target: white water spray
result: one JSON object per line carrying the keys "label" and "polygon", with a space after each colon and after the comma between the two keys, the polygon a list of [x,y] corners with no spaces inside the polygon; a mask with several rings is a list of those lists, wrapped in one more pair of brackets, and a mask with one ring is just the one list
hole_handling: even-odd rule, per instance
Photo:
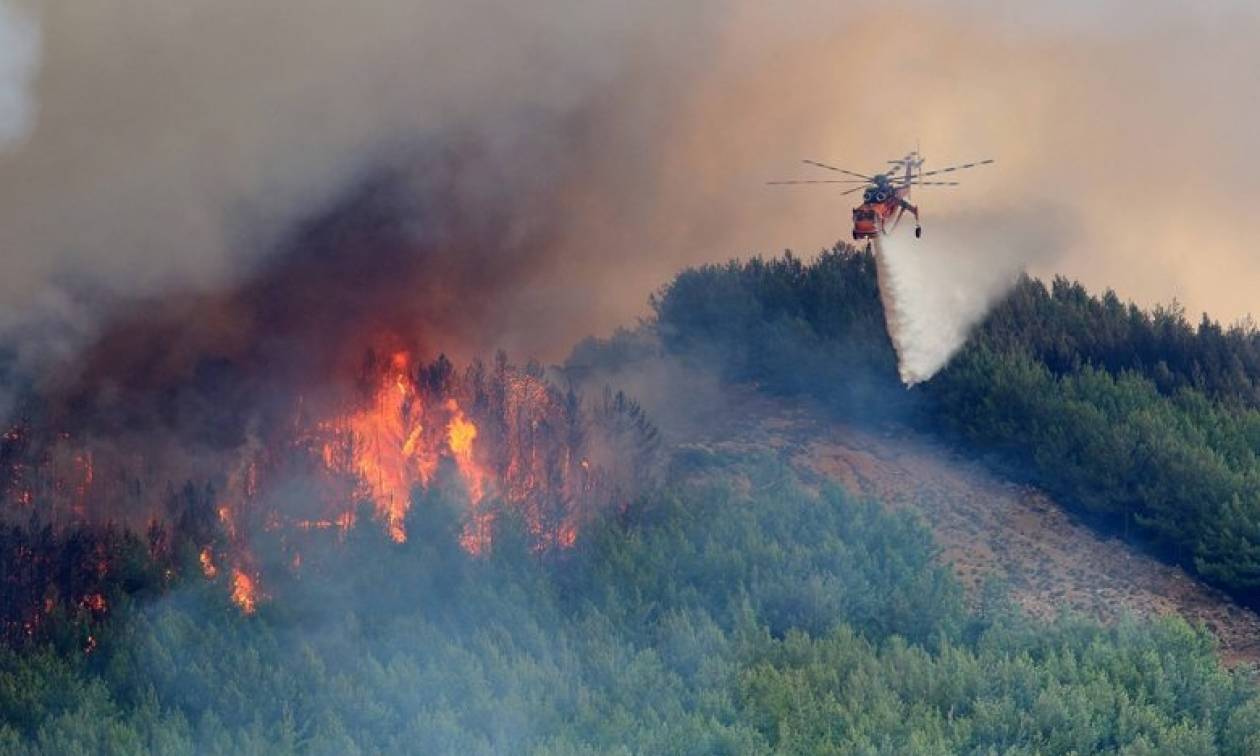
{"label": "white water spray", "polygon": [[908,387],[926,381],[947,364],[952,356],[962,347],[973,327],[980,322],[992,305],[1014,286],[1030,254],[1012,254],[1010,239],[1022,239],[1030,247],[1045,247],[1044,235],[1005,236],[1000,229],[979,219],[951,222],[937,222],[926,228],[923,239],[916,239],[906,230],[874,241],[878,280],[888,331],[897,354],[900,377]]}

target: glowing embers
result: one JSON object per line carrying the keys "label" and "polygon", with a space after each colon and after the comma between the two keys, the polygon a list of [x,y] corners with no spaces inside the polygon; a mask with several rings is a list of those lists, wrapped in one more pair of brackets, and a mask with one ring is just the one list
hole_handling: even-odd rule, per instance
{"label": "glowing embers", "polygon": [[92,500],[100,501],[102,492],[96,490],[96,467],[93,449],[68,433],[62,432],[39,438],[36,445],[27,426],[17,425],[0,434],[0,502],[20,508],[39,508],[48,519],[60,523],[81,523],[88,520],[89,506]]}
{"label": "glowing embers", "polygon": [[202,571],[206,578],[213,580],[218,574],[218,569],[214,562],[212,549],[208,545],[201,550],[199,555],[199,559]]}
{"label": "glowing embers", "polygon": [[80,601],[80,606],[98,616],[104,615],[108,607],[108,603],[105,597],[99,593],[92,593],[83,597]]}
{"label": "glowing embers", "polygon": [[[230,582],[228,586],[230,599],[246,614],[251,614],[255,612],[261,595],[258,586],[257,579],[240,566],[232,566],[230,570]],[[199,561],[202,573],[208,580],[214,581],[220,576],[220,569],[215,560],[215,554],[212,546],[204,546],[199,553]],[[240,557],[244,554],[238,553],[230,556]]]}

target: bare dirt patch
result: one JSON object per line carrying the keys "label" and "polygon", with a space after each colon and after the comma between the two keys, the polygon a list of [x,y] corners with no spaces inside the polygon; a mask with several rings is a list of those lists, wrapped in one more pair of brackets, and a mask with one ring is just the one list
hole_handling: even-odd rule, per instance
{"label": "bare dirt patch", "polygon": [[1145,616],[1175,613],[1194,623],[1202,622],[1218,636],[1226,663],[1260,662],[1260,615],[1231,601],[1225,594],[1204,584],[1180,568],[1159,561],[1119,539],[1101,536],[1039,490],[1004,480],[980,464],[927,437],[900,429],[883,431],[830,423],[805,403],[776,400],[746,389],[737,396],[738,412],[721,412],[688,424],[683,440],[702,444],[716,451],[758,451],[778,454],[806,478],[834,480],[852,492],[915,511],[934,531],[945,561],[951,564],[971,597],[990,575],[1005,582],[1016,600],[1034,617],[1049,619],[1066,610],[1110,622],[1128,613]]}

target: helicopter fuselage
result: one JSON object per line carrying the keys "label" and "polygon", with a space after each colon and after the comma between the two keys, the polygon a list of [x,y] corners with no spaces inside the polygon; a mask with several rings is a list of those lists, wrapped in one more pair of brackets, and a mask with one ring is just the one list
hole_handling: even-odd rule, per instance
{"label": "helicopter fuselage", "polygon": [[864,202],[853,209],[853,240],[870,239],[891,230],[888,226],[889,220],[899,217],[906,207],[906,199],[910,190],[910,186],[895,186],[885,180],[880,181],[878,176],[874,185],[866,189],[863,196]]}

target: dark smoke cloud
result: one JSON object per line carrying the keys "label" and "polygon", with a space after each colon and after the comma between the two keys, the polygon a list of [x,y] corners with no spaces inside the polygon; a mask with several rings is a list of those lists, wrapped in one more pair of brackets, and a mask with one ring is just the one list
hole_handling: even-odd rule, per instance
{"label": "dark smoke cloud", "polygon": [[[98,328],[103,315],[81,292],[97,291],[96,300],[232,287],[253,276],[282,245],[294,227],[377,173],[434,153],[475,153],[477,165],[445,185],[449,203],[467,217],[484,204],[490,217],[509,201],[515,209],[490,246],[512,247],[537,224],[553,226],[569,215],[564,204],[589,201],[575,178],[599,169],[604,154],[647,144],[643,113],[671,96],[667,90],[633,92],[640,80],[661,81],[685,34],[688,49],[703,54],[705,25],[687,22],[702,10],[663,12],[664,4],[556,3],[531,8],[509,3],[291,2],[262,6],[244,2],[159,3],[134,0],[118,4],[58,4],[45,11],[47,59],[38,84],[44,119],[26,147],[0,164],[0,221],[6,229],[0,324],[11,326],[38,318],[58,320],[71,350]],[[528,265],[503,261],[523,289],[536,276],[570,289],[564,266],[547,264],[558,242]],[[549,296],[517,297],[547,326]],[[500,275],[480,259],[489,278]]]}
{"label": "dark smoke cloud", "polygon": [[539,206],[535,223],[522,217],[523,209],[546,202],[559,188],[540,183],[533,198],[490,198],[478,188],[468,198],[467,177],[495,172],[480,155],[438,148],[423,156],[395,157],[389,166],[370,170],[361,181],[278,241],[274,252],[251,263],[241,281],[203,291],[192,288],[119,302],[72,364],[42,379],[43,394],[72,417],[110,419],[111,428],[146,427],[166,416],[188,424],[187,412],[163,407],[164,401],[187,402],[189,393],[209,396],[199,428],[240,409],[257,407],[260,394],[352,386],[368,349],[384,354],[403,348],[426,360],[444,353],[462,361],[491,353],[498,345],[491,335],[509,332],[517,311],[515,286],[551,247],[555,230],[544,219],[554,216]]}

